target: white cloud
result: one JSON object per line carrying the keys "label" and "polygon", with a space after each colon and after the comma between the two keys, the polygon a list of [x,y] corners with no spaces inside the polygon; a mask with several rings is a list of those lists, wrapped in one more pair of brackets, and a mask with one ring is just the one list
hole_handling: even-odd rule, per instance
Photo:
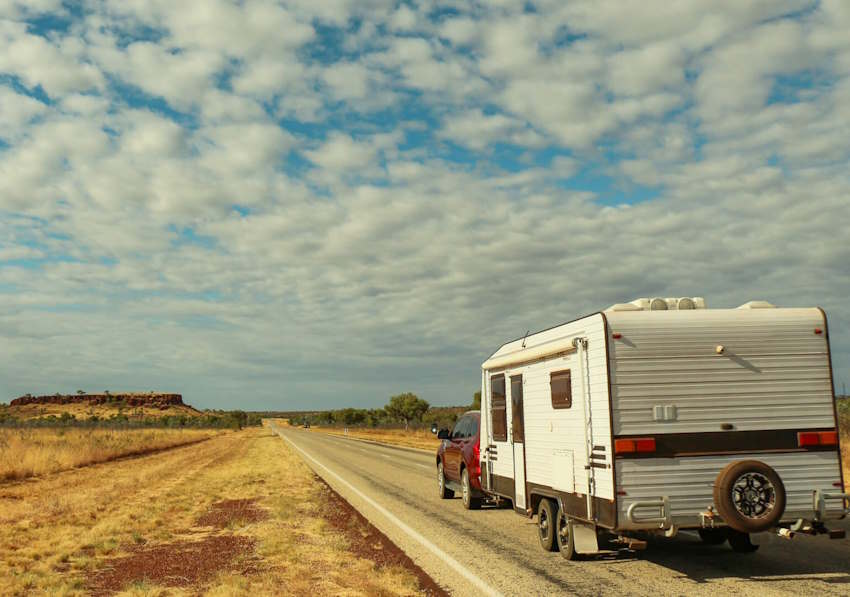
{"label": "white cloud", "polygon": [[[830,315],[837,376],[850,364],[846,233],[850,150],[850,15],[842,2],[678,3],[539,2],[536,14],[509,2],[485,10],[458,4],[456,14],[436,21],[426,11],[393,2],[208,2],[203,5],[132,1],[92,3],[84,18],[42,36],[11,20],[0,25],[3,42],[19,51],[0,53],[0,72],[11,79],[0,91],[0,258],[0,292],[7,308],[0,317],[0,392],[67,391],[68,386],[175,389],[200,406],[234,406],[233,396],[253,396],[244,407],[379,405],[400,388],[411,388],[437,404],[469,401],[480,361],[503,340],[639,294],[704,294],[713,306],[735,306],[755,297],[786,305],[822,304]],[[5,2],[0,14],[22,19],[24,5]],[[781,74],[790,96],[772,98]],[[656,199],[628,205],[632,195],[657,194]],[[515,145],[507,157],[492,150],[497,143]],[[508,279],[511,292],[493,294]]]}

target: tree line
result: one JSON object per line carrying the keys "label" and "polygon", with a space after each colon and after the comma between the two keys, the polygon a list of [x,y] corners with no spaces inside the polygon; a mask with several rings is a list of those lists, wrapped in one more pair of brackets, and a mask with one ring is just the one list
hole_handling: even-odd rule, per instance
{"label": "tree line", "polygon": [[477,409],[480,404],[480,392],[477,392],[472,406],[444,407],[433,407],[425,400],[410,392],[406,392],[390,398],[388,403],[383,408],[364,409],[348,408],[300,414],[288,418],[290,425],[301,426],[307,424],[329,426],[364,427],[394,427],[403,426],[405,429],[427,427],[434,423],[441,427],[452,427],[459,416],[469,409]]}

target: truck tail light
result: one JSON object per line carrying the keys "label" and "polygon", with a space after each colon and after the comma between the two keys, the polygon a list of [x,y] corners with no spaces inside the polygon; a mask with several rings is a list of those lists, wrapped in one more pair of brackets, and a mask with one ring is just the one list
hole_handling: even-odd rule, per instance
{"label": "truck tail light", "polygon": [[824,446],[833,446],[837,445],[838,441],[837,431],[806,432],[798,432],[798,447]]}
{"label": "truck tail light", "polygon": [[473,453],[474,457],[473,466],[473,472],[472,470],[474,476],[480,476],[480,443],[475,443],[473,447]]}
{"label": "truck tail light", "polygon": [[651,453],[656,451],[656,443],[655,438],[630,438],[628,439],[619,439],[615,440],[615,454],[640,453]]}

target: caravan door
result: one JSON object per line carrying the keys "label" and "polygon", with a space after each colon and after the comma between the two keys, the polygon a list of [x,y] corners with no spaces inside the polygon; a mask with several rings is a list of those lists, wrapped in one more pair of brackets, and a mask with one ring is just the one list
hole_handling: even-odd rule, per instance
{"label": "caravan door", "polygon": [[523,397],[523,384],[522,375],[510,376],[510,387],[512,416],[511,437],[513,451],[515,495],[514,506],[516,510],[526,510],[526,492],[524,422]]}

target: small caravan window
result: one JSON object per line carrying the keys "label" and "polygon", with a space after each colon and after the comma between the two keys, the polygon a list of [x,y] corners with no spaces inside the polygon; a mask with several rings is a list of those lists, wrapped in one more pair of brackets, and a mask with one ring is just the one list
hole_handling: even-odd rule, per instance
{"label": "small caravan window", "polygon": [[491,393],[490,410],[493,432],[493,437],[494,441],[507,441],[506,395],[504,374],[501,374],[490,377]]}
{"label": "small caravan window", "polygon": [[565,370],[550,373],[551,402],[554,409],[566,409],[571,407],[571,377],[570,370]]}

